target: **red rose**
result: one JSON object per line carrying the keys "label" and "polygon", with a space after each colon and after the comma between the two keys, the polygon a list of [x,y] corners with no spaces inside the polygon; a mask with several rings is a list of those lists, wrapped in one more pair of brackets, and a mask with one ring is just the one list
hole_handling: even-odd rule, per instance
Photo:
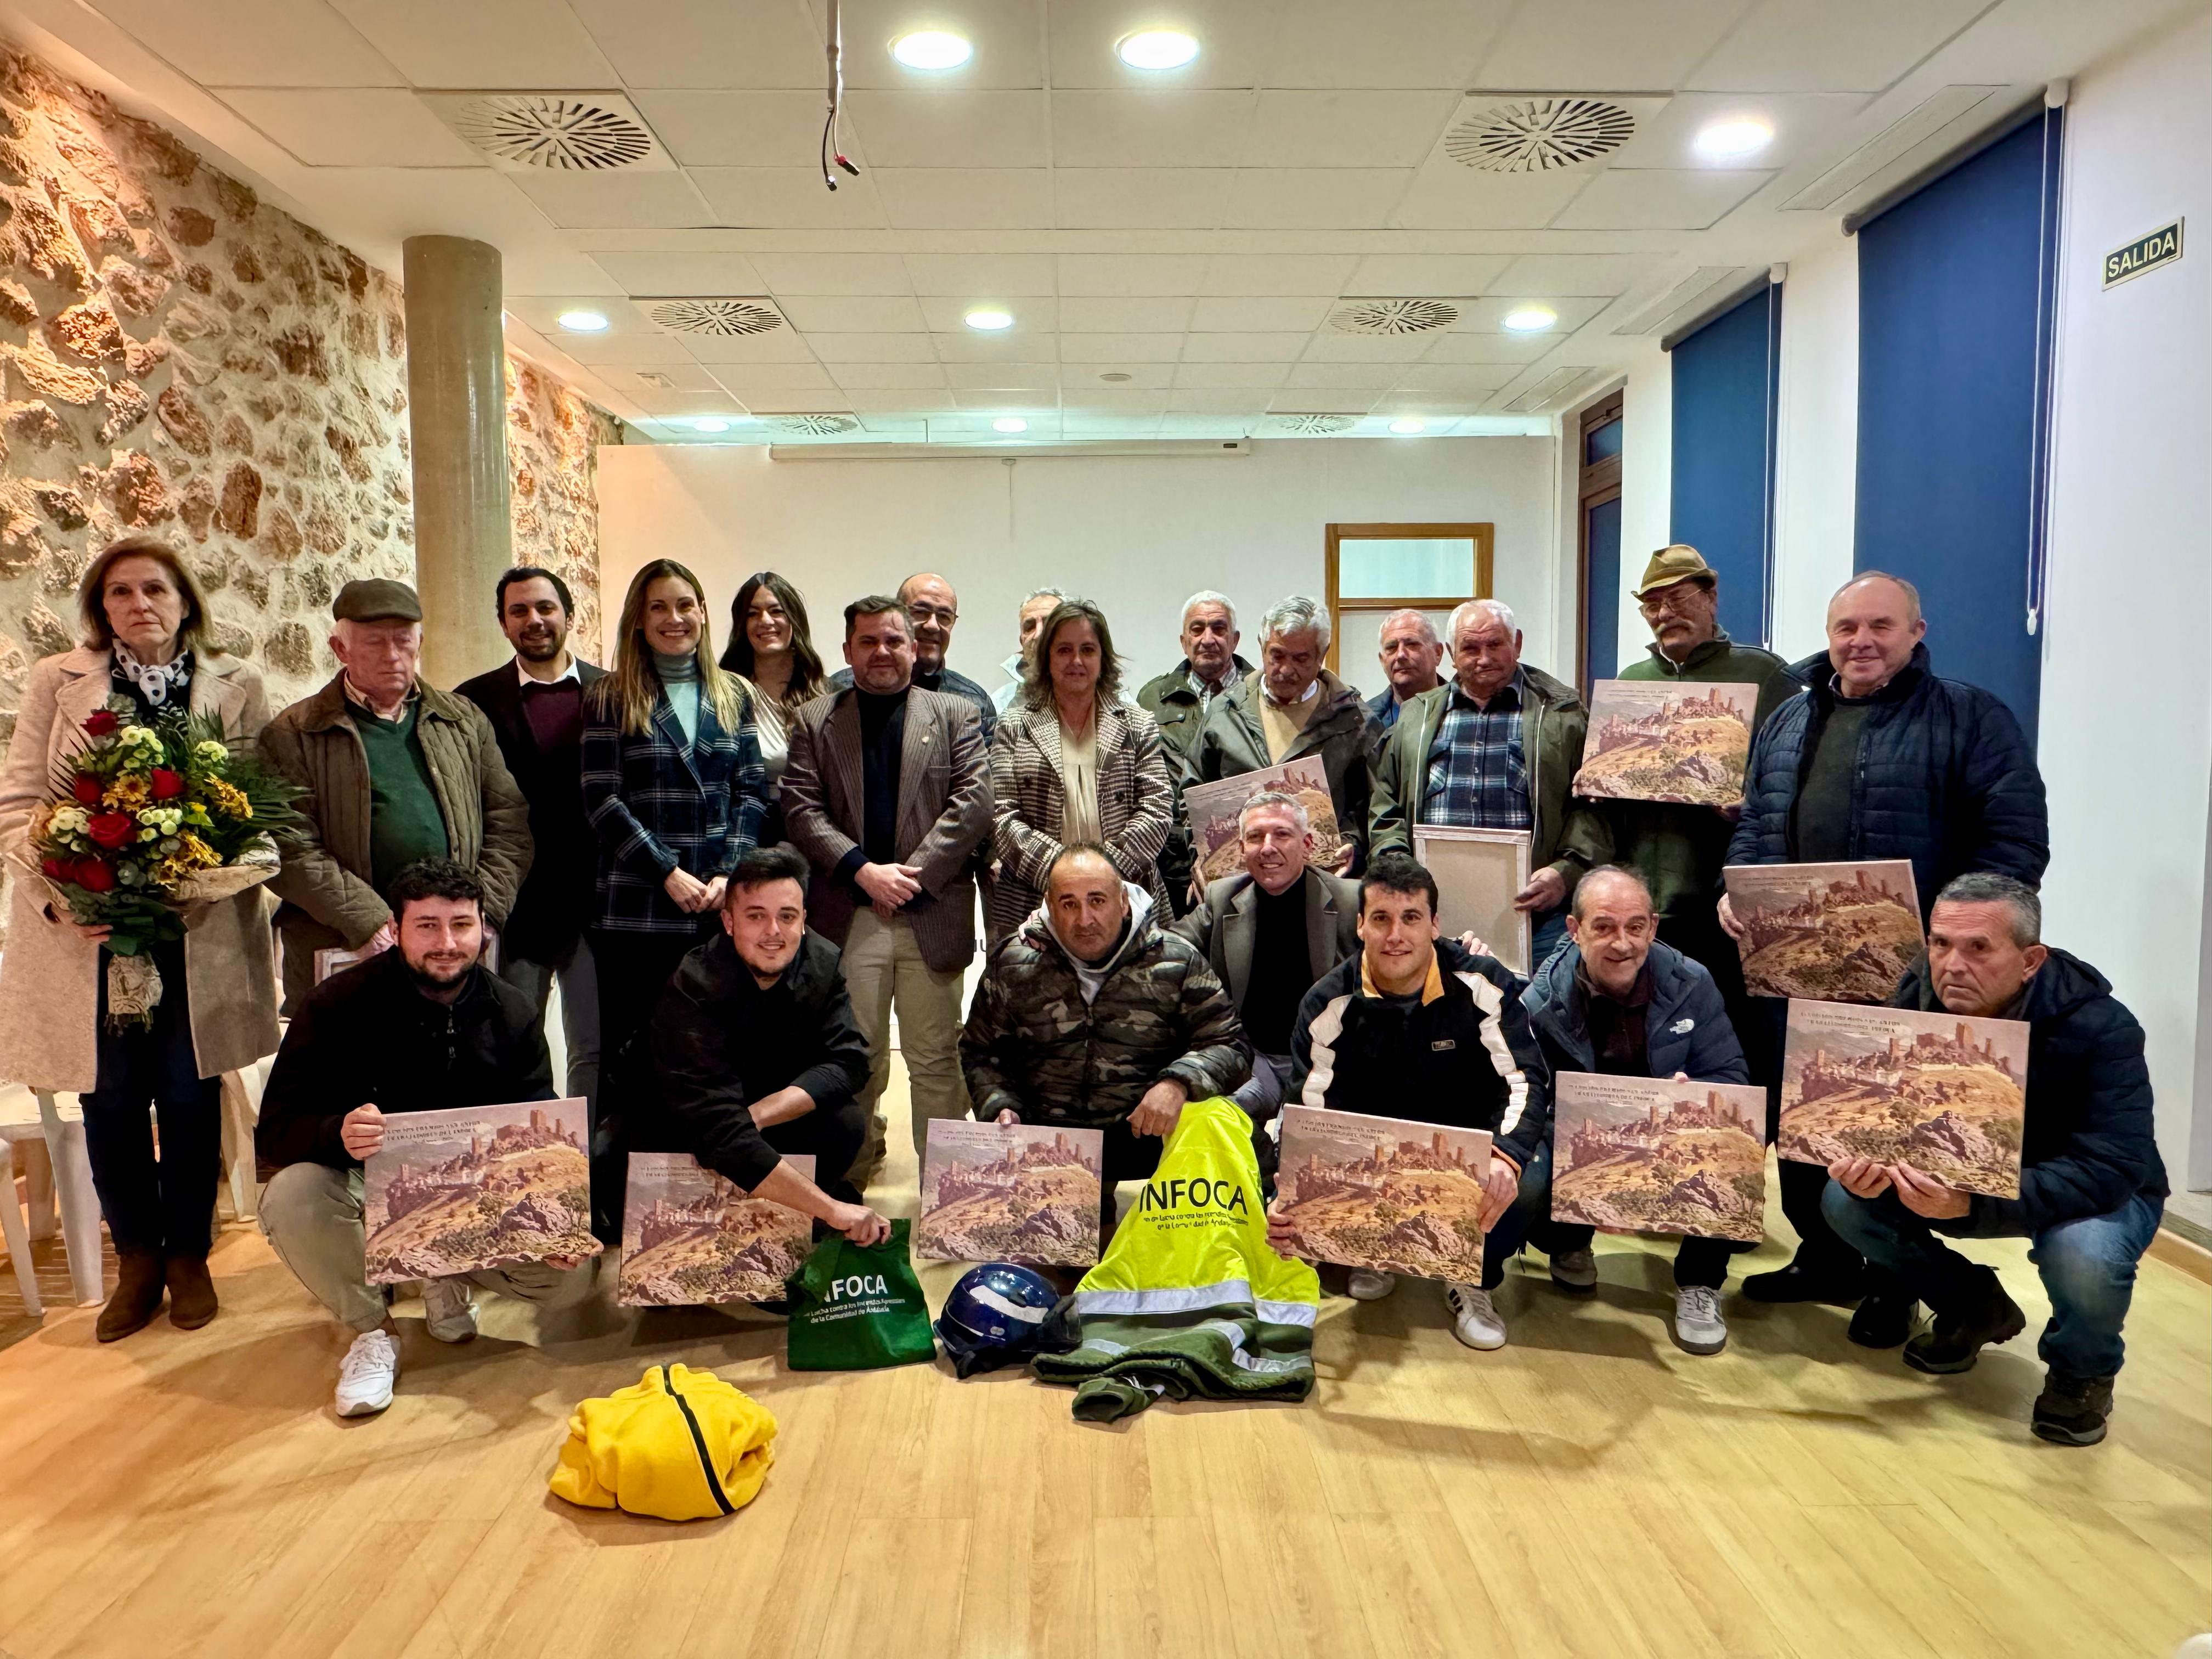
{"label": "red rose", "polygon": [[89,819],[87,833],[96,844],[110,850],[118,849],[136,837],[138,828],[136,819],[127,813],[111,811],[94,814]]}
{"label": "red rose", "polygon": [[84,721],[84,728],[91,736],[102,737],[112,734],[117,731],[120,724],[119,717],[112,710],[102,708],[93,713]]}
{"label": "red rose", "polygon": [[80,773],[76,775],[72,786],[72,796],[77,803],[86,805],[98,805],[101,799],[103,787],[100,779],[90,774]]}
{"label": "red rose", "polygon": [[157,768],[151,770],[149,781],[152,797],[158,800],[172,799],[184,792],[185,786],[184,777],[172,769]]}
{"label": "red rose", "polygon": [[74,866],[73,861],[58,858],[49,857],[41,861],[41,872],[51,880],[65,882],[72,879]]}
{"label": "red rose", "polygon": [[78,860],[74,872],[76,884],[90,892],[99,893],[111,890],[116,885],[116,877],[109,866],[94,857]]}

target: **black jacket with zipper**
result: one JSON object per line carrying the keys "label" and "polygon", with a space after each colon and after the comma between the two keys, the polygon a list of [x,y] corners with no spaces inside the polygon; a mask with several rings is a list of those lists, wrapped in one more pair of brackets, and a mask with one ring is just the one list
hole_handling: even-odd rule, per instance
{"label": "black jacket with zipper", "polygon": [[257,1160],[267,1169],[313,1161],[345,1170],[359,1166],[339,1139],[343,1117],[362,1104],[374,1104],[386,1114],[459,1109],[553,1099],[550,1060],[536,1010],[521,993],[478,966],[470,969],[466,988],[450,1006],[424,995],[398,949],[392,948],[325,981],[306,996],[291,1019],[265,1087],[256,1135]]}

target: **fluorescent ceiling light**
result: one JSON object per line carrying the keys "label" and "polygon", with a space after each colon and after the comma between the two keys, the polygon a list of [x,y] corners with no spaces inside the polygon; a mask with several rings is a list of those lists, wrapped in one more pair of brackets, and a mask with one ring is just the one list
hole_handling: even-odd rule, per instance
{"label": "fluorescent ceiling light", "polygon": [[1426,430],[1425,422],[1420,418],[1407,417],[1391,421],[1388,430],[1395,434],[1407,435],[1421,434]]}
{"label": "fluorescent ceiling light", "polygon": [[1553,326],[1558,320],[1556,313],[1549,308],[1542,306],[1522,306],[1508,312],[1502,320],[1503,328],[1510,331],[1524,333],[1543,331]]}
{"label": "fluorescent ceiling light", "polygon": [[897,62],[908,68],[921,70],[943,70],[958,67],[969,62],[974,53],[971,44],[964,38],[945,31],[921,31],[902,36],[892,42],[891,52]]}
{"label": "fluorescent ceiling light", "polygon": [[1772,129],[1765,122],[1753,118],[1720,119],[1706,125],[1697,135],[1692,144],[1697,154],[1708,160],[1732,159],[1749,155],[1764,149],[1772,140]]}
{"label": "fluorescent ceiling light", "polygon": [[731,423],[728,419],[717,416],[704,416],[692,419],[687,422],[694,430],[704,434],[717,434],[726,432],[730,429]]}
{"label": "fluorescent ceiling light", "polygon": [[1017,417],[1003,417],[993,421],[994,430],[1005,434],[1018,434],[1024,432],[1029,428],[1026,420]]}
{"label": "fluorescent ceiling light", "polygon": [[1116,53],[1125,64],[1137,70],[1156,71],[1182,67],[1195,59],[1200,48],[1196,39],[1184,32],[1164,29],[1142,31],[1126,37],[1117,43]]}
{"label": "fluorescent ceiling light", "polygon": [[596,311],[577,309],[562,313],[556,321],[563,331],[576,332],[596,332],[606,330],[610,325],[608,317]]}
{"label": "fluorescent ceiling light", "polygon": [[972,329],[985,331],[995,331],[1006,330],[1012,325],[1014,319],[1011,313],[996,308],[984,307],[969,311],[964,317],[965,324]]}

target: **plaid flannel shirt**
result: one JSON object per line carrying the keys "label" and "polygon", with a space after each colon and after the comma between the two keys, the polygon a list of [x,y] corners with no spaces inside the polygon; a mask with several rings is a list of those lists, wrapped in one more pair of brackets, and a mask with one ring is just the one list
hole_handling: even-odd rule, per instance
{"label": "plaid flannel shirt", "polygon": [[1514,678],[1480,708],[1454,681],[1448,708],[1429,750],[1427,772],[1418,823],[1441,826],[1528,831],[1532,826],[1531,793],[1522,743],[1522,678],[1517,668]]}

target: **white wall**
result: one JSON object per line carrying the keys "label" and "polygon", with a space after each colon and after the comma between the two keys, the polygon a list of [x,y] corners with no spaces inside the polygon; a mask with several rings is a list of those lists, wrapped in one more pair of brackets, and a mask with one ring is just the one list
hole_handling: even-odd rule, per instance
{"label": "white wall", "polygon": [[[1631,368],[1623,393],[1622,505],[1618,633],[1619,661],[1612,672],[1645,657],[1651,637],[1632,592],[1652,552],[1671,544],[1672,360],[1654,340],[1644,343]],[[1573,544],[1569,542],[1567,557],[1574,557]]]}
{"label": "white wall", "polygon": [[1790,264],[1783,295],[1775,496],[1776,537],[1772,648],[1792,662],[1823,648],[1826,602],[1853,571],[1857,405],[1858,292],[1857,240],[1838,235],[1833,244]]}
{"label": "white wall", "polygon": [[[1097,599],[1113,621],[1130,689],[1174,663],[1182,602],[1194,589],[1216,587],[1237,602],[1248,657],[1255,653],[1259,612],[1286,593],[1323,593],[1324,526],[1330,522],[1490,521],[1496,526],[1493,592],[1515,607],[1532,640],[1553,629],[1553,440],[1488,438],[1261,441],[1249,457],[771,460],[764,447],[609,447],[599,451],[603,578],[611,630],[627,580],[648,558],[666,555],[692,565],[709,588],[720,644],[734,589],[754,569],[775,568],[796,580],[809,604],[817,647],[835,664],[843,604],[924,568],[943,572],[961,596],[951,665],[991,687],[1002,681],[995,665],[1013,648],[1018,603],[1035,586],[1054,585]],[[1346,664],[1346,678],[1371,693],[1383,684],[1374,661]]]}
{"label": "white wall", "polygon": [[2212,543],[2202,490],[2212,434],[2205,380],[2212,362],[2212,247],[2189,248],[2179,264],[2103,291],[2102,256],[2179,215],[2212,228],[2212,19],[2202,16],[2173,34],[2075,80],[2067,122],[2051,520],[2051,578],[2045,648],[2039,761],[2051,793],[2054,856],[2045,890],[2050,936],[2100,967],[2147,1029],[2162,1149],[2178,1184],[2212,1185],[2212,1071],[2200,1057],[2205,980],[2208,785],[2212,785],[2212,684],[2203,672],[2203,618],[2212,611]]}

